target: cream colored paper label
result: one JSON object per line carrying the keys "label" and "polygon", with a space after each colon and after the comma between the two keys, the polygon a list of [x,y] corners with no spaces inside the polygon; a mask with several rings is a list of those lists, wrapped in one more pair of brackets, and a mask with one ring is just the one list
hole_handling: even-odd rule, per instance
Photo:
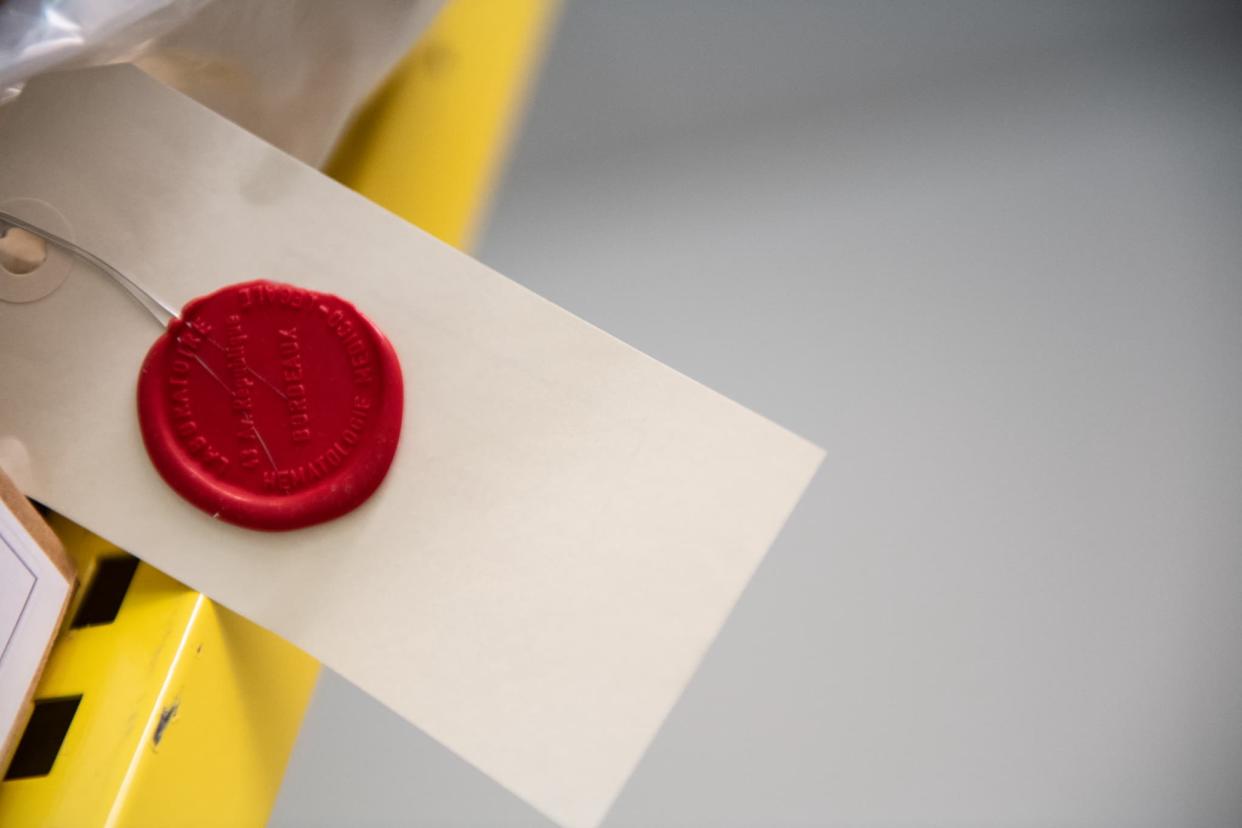
{"label": "cream colored paper label", "polygon": [[167,489],[144,454],[135,413],[135,375],[159,328],[120,288],[81,264],[51,296],[25,305],[0,303],[0,440],[25,490],[159,568],[299,645],[561,824],[597,825],[656,732],[821,460],[820,449],[625,345],[407,224],[128,66],[41,77],[0,118],[0,199],[36,199],[64,215],[75,239],[175,306],[229,283],[263,277],[339,294],[370,316],[393,341],[405,371],[406,411],[401,443],[389,478],[367,504],[339,521],[286,534],[263,534],[215,522]]}

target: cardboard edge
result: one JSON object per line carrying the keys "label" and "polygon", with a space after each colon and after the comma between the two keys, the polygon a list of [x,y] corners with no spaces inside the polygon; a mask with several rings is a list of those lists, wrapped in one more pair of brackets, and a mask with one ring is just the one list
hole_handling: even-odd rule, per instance
{"label": "cardboard edge", "polygon": [[[53,563],[70,587],[58,613],[56,628],[58,632],[63,623],[67,609],[73,597],[76,578],[75,569],[60,540],[13,481],[0,468],[0,501],[30,535]],[[4,736],[4,740],[0,744],[0,778],[7,769],[20,737],[24,731],[34,707],[34,694],[38,681],[46,666],[57,636],[54,635],[47,643],[32,681],[27,688],[12,731]]]}

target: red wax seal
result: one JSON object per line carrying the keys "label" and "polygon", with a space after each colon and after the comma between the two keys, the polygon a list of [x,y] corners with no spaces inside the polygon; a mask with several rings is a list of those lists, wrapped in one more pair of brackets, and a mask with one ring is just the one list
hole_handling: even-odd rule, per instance
{"label": "red wax seal", "polygon": [[155,467],[171,487],[196,506],[215,517],[259,530],[288,530],[332,519],[362,504],[381,483],[395,454],[402,419],[403,383],[397,355],[385,336],[351,304],[332,295],[265,280],[230,286],[190,302],[153,345],[144,362],[138,384],[138,410],[144,442]]}

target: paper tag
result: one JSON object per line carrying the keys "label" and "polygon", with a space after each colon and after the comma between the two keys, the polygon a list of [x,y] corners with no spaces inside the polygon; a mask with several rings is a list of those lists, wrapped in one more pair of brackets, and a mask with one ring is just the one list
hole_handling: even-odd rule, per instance
{"label": "paper tag", "polygon": [[8,478],[0,470],[0,773],[6,765],[29,710],[31,695],[69,599],[73,579],[71,566],[55,536]]}
{"label": "paper tag", "polygon": [[36,303],[0,305],[0,436],[28,452],[22,486],[67,516],[305,649],[558,822],[576,827],[597,825],[670,709],[821,460],[821,450],[570,315],[129,67],[111,67],[39,78],[0,119],[0,197],[35,198],[59,210],[73,227],[76,239],[174,306],[230,283],[261,277],[337,294],[357,305],[390,336],[405,372],[405,420],[397,456],[383,486],[357,511],[326,524],[273,537],[213,521],[167,488],[144,455],[135,412],[136,371],[159,330],[123,291],[89,268],[77,265],[60,289]]}

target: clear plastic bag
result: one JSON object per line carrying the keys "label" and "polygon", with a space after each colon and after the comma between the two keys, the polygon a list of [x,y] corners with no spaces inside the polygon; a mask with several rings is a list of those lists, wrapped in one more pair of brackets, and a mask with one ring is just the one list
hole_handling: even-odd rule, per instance
{"label": "clear plastic bag", "polygon": [[355,109],[402,57],[441,4],[439,0],[105,0],[0,0],[0,102],[17,94],[25,80],[48,69],[128,61],[281,148],[315,166],[322,163]]}
{"label": "clear plastic bag", "polygon": [[208,0],[3,0],[0,4],[0,104],[16,96],[24,82],[38,73],[59,67],[122,60],[141,49],[142,45],[190,19]]}

